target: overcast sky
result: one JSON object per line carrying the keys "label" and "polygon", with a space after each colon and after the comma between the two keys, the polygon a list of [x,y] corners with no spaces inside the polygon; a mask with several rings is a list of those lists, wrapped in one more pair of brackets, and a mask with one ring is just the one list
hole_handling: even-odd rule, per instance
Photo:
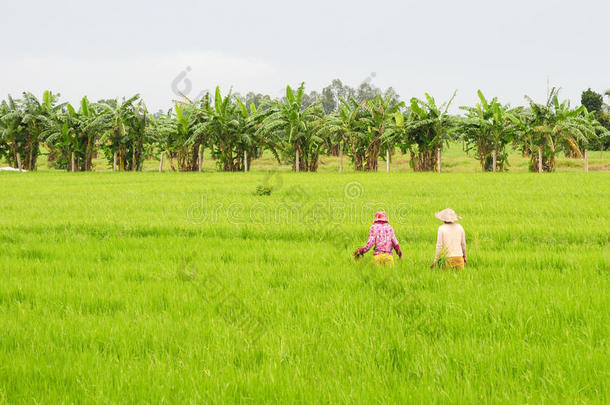
{"label": "overcast sky", "polygon": [[0,98],[30,90],[39,96],[45,88],[61,93],[64,101],[77,102],[84,94],[93,100],[141,93],[150,110],[169,109],[175,91],[183,91],[193,98],[203,89],[213,90],[217,84],[226,92],[230,87],[242,93],[253,91],[279,96],[286,84],[296,85],[304,80],[308,90],[319,90],[336,77],[355,87],[368,78],[378,87],[393,86],[404,100],[430,92],[439,102],[447,99],[457,90],[456,106],[475,103],[477,89],[514,105],[523,104],[525,94],[543,102],[548,85],[562,87],[562,95],[579,106],[581,91],[589,87],[601,93],[610,87],[610,2],[585,0],[568,2],[544,0],[482,1],[358,1],[352,0],[330,1],[188,1],[178,2],[112,0],[84,1],[1,1],[0,17]]}

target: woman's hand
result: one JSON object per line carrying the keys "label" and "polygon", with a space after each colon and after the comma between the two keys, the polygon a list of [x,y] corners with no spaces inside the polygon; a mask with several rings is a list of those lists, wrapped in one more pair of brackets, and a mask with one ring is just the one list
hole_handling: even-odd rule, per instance
{"label": "woman's hand", "polygon": [[402,259],[402,252],[399,246],[397,245],[393,248],[395,249],[397,254],[400,259]]}
{"label": "woman's hand", "polygon": [[357,260],[362,256],[362,248],[358,248],[360,249],[356,249],[353,253],[354,259]]}
{"label": "woman's hand", "polygon": [[465,254],[463,257],[464,264],[466,264],[467,260]]}

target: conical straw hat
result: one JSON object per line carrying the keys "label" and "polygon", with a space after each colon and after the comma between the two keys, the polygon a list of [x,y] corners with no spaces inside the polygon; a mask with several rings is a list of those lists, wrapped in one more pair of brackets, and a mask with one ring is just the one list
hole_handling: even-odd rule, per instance
{"label": "conical straw hat", "polygon": [[454,210],[450,208],[447,208],[439,212],[435,213],[435,217],[440,220],[444,222],[448,222],[453,223],[462,218],[456,214]]}

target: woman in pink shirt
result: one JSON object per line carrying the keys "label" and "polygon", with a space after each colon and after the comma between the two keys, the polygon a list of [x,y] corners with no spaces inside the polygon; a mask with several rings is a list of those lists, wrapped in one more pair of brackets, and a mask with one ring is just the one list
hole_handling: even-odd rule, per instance
{"label": "woman in pink shirt", "polygon": [[403,256],[393,229],[387,220],[386,213],[382,211],[375,213],[374,222],[370,228],[368,241],[365,246],[355,251],[353,256],[357,259],[372,248],[375,245],[373,258],[376,265],[383,265],[392,266],[394,263],[393,255],[392,251],[395,250],[400,259]]}
{"label": "woman in pink shirt", "polygon": [[466,249],[465,232],[462,226],[456,223],[461,218],[450,207],[436,213],[435,217],[445,223],[438,228],[435,260],[432,266],[433,267],[437,264],[440,258],[444,258],[445,263],[443,267],[450,267],[458,269],[464,269],[466,262]]}

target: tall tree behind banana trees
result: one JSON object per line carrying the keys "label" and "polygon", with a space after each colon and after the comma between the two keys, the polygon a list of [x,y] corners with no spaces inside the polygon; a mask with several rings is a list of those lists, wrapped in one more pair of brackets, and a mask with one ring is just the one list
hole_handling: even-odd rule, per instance
{"label": "tall tree behind banana trees", "polygon": [[62,105],[56,104],[60,94],[55,94],[50,91],[45,91],[40,101],[32,94],[28,92],[23,92],[23,98],[20,102],[22,111],[22,123],[25,128],[25,138],[21,147],[23,154],[22,159],[23,168],[27,170],[35,170],[41,142],[42,134],[45,129],[53,125],[54,116],[61,110]]}
{"label": "tall tree behind banana trees", "polygon": [[409,152],[411,160],[410,163],[414,171],[433,171],[437,167],[438,161],[438,156],[437,151],[442,150],[444,145],[448,143],[455,128],[457,121],[456,117],[451,116],[448,112],[449,107],[455,97],[455,92],[448,102],[438,107],[433,97],[426,93],[425,94],[426,101],[415,98],[411,98],[409,120],[405,122],[405,138],[401,145],[403,152]]}
{"label": "tall tree behind banana trees", "polygon": [[[530,103],[529,111],[525,110],[513,121],[519,128],[519,135],[515,142],[522,151],[523,155],[530,158],[530,171],[537,171],[540,163],[543,171],[555,171],[557,153],[563,150],[580,157],[582,153],[579,144],[593,142],[597,137],[595,123],[588,117],[584,106],[571,110],[569,100],[560,102],[558,97],[559,89],[553,88],[545,104],[537,104],[529,97],[525,97]],[[538,156],[542,156],[541,163]]]}
{"label": "tall tree behind banana trees", "polygon": [[[606,130],[610,130],[610,89],[603,94],[608,97],[608,103],[604,103],[603,107],[603,111],[598,118],[598,120]],[[604,152],[602,150],[610,148],[610,136],[607,131],[604,136],[600,137],[599,144],[600,154]]]}
{"label": "tall tree behind banana trees", "polygon": [[508,152],[505,147],[512,142],[517,129],[513,122],[515,117],[511,113],[508,105],[502,105],[495,97],[489,102],[479,89],[478,94],[480,102],[474,107],[459,107],[466,112],[465,118],[458,123],[458,131],[467,146],[467,151],[475,149],[476,158],[480,161],[481,166],[484,171],[504,171],[508,163]]}
{"label": "tall tree behind banana trees", "polygon": [[286,86],[286,96],[284,100],[274,100],[269,103],[268,108],[259,109],[259,117],[263,123],[257,131],[257,135],[263,135],[269,144],[277,145],[277,149],[283,156],[284,160],[291,164],[294,171],[317,171],[319,160],[320,149],[324,145],[324,141],[316,132],[318,126],[322,125],[323,110],[321,105],[317,102],[305,108],[303,104],[304,90],[304,83],[301,84],[295,93],[290,86]]}
{"label": "tall tree behind banana trees", "polygon": [[[604,146],[610,139],[610,129],[606,126],[604,121],[607,117],[605,115],[592,112],[584,111],[583,114],[585,119],[592,128],[596,135],[588,135],[585,140],[580,141],[579,146],[582,149],[596,150],[595,149],[603,150]],[[569,146],[564,143],[564,147]]]}

